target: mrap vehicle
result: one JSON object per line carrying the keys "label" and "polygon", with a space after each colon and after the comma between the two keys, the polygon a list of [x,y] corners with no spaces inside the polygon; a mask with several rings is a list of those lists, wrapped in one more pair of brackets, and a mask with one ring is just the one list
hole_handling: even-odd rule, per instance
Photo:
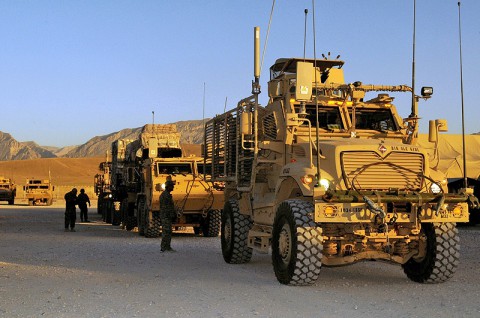
{"label": "mrap vehicle", "polygon": [[[271,249],[273,267],[277,279],[281,284],[298,285],[314,284],[323,266],[342,266],[365,260],[380,260],[400,264],[409,279],[423,284],[447,281],[454,273],[459,261],[459,240],[456,222],[468,222],[468,203],[477,200],[467,189],[457,194],[448,193],[444,175],[430,167],[426,151],[416,144],[419,126],[418,107],[419,98],[429,98],[434,89],[428,87],[422,88],[422,96],[417,96],[408,85],[372,85],[359,82],[344,83],[343,61],[330,59],[280,58],[271,66],[268,87],[268,104],[264,107],[259,104],[259,38],[256,29],[255,79],[252,83],[252,95],[238,102],[237,107],[211,119],[205,124],[205,162],[211,171],[212,181],[225,183],[225,205],[222,213],[221,236],[222,253],[225,261],[233,264],[250,262],[253,250],[267,254]],[[402,119],[389,92],[412,94],[411,113]],[[439,131],[446,131],[446,120],[430,121],[430,140],[436,140]]]}

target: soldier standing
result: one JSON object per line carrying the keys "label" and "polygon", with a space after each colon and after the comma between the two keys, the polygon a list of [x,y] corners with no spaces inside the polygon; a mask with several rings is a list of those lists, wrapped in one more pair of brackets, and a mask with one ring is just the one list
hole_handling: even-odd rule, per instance
{"label": "soldier standing", "polygon": [[162,226],[162,231],[161,252],[170,251],[174,251],[170,245],[171,241],[172,229],[172,219],[176,216],[174,204],[171,192],[174,188],[174,184],[171,178],[167,178],[165,185],[165,189],[160,196],[160,215]]}
{"label": "soldier standing", "polygon": [[73,188],[71,191],[66,193],[64,197],[66,202],[65,219],[65,231],[68,231],[70,225],[70,231],[75,232],[76,211],[76,207],[75,206],[77,203],[77,189]]}
{"label": "soldier standing", "polygon": [[89,207],[90,206],[91,206],[89,198],[84,189],[82,189],[81,188],[80,193],[77,198],[78,207],[80,208],[80,215],[81,221],[90,222],[88,219],[88,213],[87,202]]}

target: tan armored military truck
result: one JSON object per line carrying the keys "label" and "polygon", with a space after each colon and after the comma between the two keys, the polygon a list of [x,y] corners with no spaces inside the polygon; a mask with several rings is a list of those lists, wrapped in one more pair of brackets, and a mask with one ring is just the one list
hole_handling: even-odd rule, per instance
{"label": "tan armored military truck", "polygon": [[28,201],[28,205],[32,206],[40,204],[47,205],[52,205],[53,201],[53,195],[54,187],[51,183],[50,179],[27,179],[24,187],[25,197]]}
{"label": "tan armored military truck", "polygon": [[[316,282],[322,266],[340,266],[373,259],[400,264],[408,278],[416,282],[433,283],[446,281],[454,274],[459,258],[459,239],[455,223],[468,221],[468,201],[476,199],[468,193],[448,194],[443,174],[431,168],[425,151],[416,144],[419,120],[417,107],[419,98],[431,96],[432,88],[422,88],[422,96],[416,96],[409,86],[369,85],[360,82],[344,83],[343,60],[280,58],[271,66],[268,86],[269,103],[264,107],[258,104],[259,82],[258,55],[256,55],[255,76],[252,89],[253,95],[240,101],[237,107],[208,121],[205,128],[206,163],[212,171],[212,181],[225,182],[225,205],[222,213],[221,236],[222,254],[227,263],[245,263],[250,261],[253,249],[267,254],[271,248],[273,269],[280,284],[307,285]],[[411,113],[402,118],[394,105],[391,93],[412,93]],[[435,139],[439,131],[446,131],[446,121],[438,120],[431,123],[431,141]]]}
{"label": "tan armored military truck", "polygon": [[[122,224],[122,227],[131,230],[136,226],[136,221],[133,217],[129,218],[127,214],[128,208],[128,200],[124,201],[127,203],[122,207],[122,201],[129,198],[128,197],[125,180],[124,180],[126,168],[126,146],[135,140],[125,139],[120,139],[112,142],[112,159],[110,177],[110,191],[111,189],[113,203],[109,213],[110,213],[109,219],[113,225],[118,225]],[[131,201],[134,203],[134,200]]]}
{"label": "tan armored military truck", "polygon": [[110,179],[111,171],[111,162],[107,160],[99,164],[99,173],[94,176],[94,191],[98,198],[97,205],[97,213],[102,215],[102,220],[108,223],[112,223],[111,219],[113,206],[113,197],[111,189]]}
{"label": "tan armored military truck", "polygon": [[16,186],[11,178],[0,177],[0,201],[7,201],[9,205],[13,205],[14,203],[15,198],[16,194]]}
{"label": "tan armored military truck", "polygon": [[148,124],[144,126],[138,140],[128,144],[126,150],[125,176],[124,180],[127,193],[121,205],[127,207],[126,217],[131,219],[132,214],[136,216],[139,234],[148,237],[158,237],[161,232],[160,211],[159,198],[168,177],[175,183],[175,188],[172,194],[177,213],[177,217],[173,224],[174,229],[193,227],[196,234],[203,232],[203,236],[218,236],[220,225],[220,210],[223,206],[223,190],[204,180],[203,169],[203,158],[195,157],[183,157],[180,145],[180,135],[177,131],[175,125]]}

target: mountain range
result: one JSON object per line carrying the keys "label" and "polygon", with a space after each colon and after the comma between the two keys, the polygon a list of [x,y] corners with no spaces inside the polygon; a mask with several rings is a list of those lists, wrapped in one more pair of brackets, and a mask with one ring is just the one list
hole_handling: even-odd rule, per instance
{"label": "mountain range", "polygon": [[[142,127],[136,128],[128,128],[102,136],[95,136],[82,145],[62,147],[63,148],[48,146],[41,146],[33,141],[20,142],[16,140],[8,133],[0,131],[0,161],[18,160],[22,160],[44,158],[60,158],[58,157],[71,158],[98,157],[105,156],[106,152],[110,150],[112,142],[118,139],[136,139],[140,134]],[[203,120],[192,120],[190,121],[183,121],[175,122],[177,129],[181,134],[181,145],[201,144],[203,141]]]}

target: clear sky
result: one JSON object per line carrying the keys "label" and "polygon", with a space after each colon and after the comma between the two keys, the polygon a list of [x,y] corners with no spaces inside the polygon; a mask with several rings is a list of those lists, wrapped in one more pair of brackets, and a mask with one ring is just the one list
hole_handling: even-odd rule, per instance
{"label": "clear sky", "polygon": [[[96,136],[151,123],[154,110],[156,123],[168,123],[183,120],[201,119],[205,85],[205,116],[209,117],[222,113],[227,99],[227,109],[233,108],[238,100],[250,95],[253,76],[253,26],[260,26],[263,48],[273,0],[174,0],[101,0],[58,0],[54,1],[0,0],[0,131],[9,133],[19,141],[33,141],[45,146],[64,146],[81,144]],[[315,0],[317,57],[329,51],[346,62],[344,68],[346,81],[388,85],[411,84],[413,19],[413,0]],[[422,86],[434,86],[433,98],[420,104],[421,132],[427,132],[429,119],[448,118],[450,133],[461,133],[461,111],[458,16],[457,0],[417,0],[416,85],[418,95]],[[260,100],[265,105],[267,98],[268,67],[279,57],[303,56],[304,8],[309,9],[307,55],[313,57],[311,0],[277,0],[262,72],[261,83],[263,90]],[[480,71],[480,0],[463,0],[461,7],[464,92],[467,134],[480,131],[480,87],[478,83]],[[406,117],[410,111],[409,96],[395,99],[398,110]]]}

